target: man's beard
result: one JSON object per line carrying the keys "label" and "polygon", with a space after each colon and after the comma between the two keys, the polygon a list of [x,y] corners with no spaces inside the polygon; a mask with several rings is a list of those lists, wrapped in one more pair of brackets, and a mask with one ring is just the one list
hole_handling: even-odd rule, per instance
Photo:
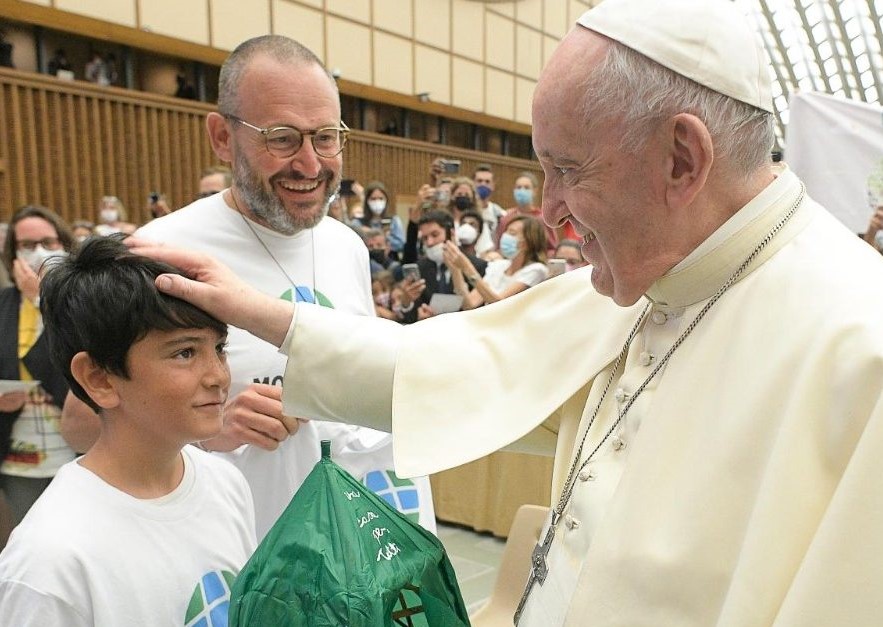
{"label": "man's beard", "polygon": [[[292,235],[302,230],[315,227],[327,213],[330,202],[339,187],[340,173],[336,179],[333,171],[323,166],[318,175],[319,184],[325,183],[324,197],[320,205],[310,207],[307,212],[291,215],[278,196],[265,189],[260,178],[251,167],[240,151],[235,157],[233,175],[236,186],[251,213],[273,230],[284,235]],[[286,176],[277,173],[268,179],[271,189],[275,181],[281,178],[304,180],[303,175],[293,172]]]}

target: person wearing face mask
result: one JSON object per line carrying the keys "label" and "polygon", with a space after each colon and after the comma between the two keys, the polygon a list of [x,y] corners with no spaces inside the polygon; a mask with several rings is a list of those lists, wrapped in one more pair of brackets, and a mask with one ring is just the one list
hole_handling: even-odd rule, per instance
{"label": "person wearing face mask", "polygon": [[103,196],[99,205],[98,220],[94,230],[97,235],[105,236],[115,233],[125,233],[130,234],[135,232],[137,225],[126,221],[127,217],[126,208],[117,196]]}
{"label": "person wearing face mask", "polygon": [[[446,243],[457,248],[454,238],[454,223],[450,214],[442,211],[429,211],[421,218],[418,225],[419,238],[423,246],[424,256],[418,259],[417,263],[421,279],[414,281],[406,278],[402,285],[403,289],[402,305],[403,323],[412,323],[432,316],[436,313],[429,306],[433,293],[454,294],[451,269],[445,264],[445,249]],[[483,276],[487,263],[471,255],[467,258],[477,273]]]}
{"label": "person wearing face mask", "polygon": [[71,231],[74,238],[77,243],[81,243],[93,235],[95,226],[93,223],[85,220],[76,220],[71,225]]}
{"label": "person wearing face mask", "polygon": [[499,222],[506,212],[499,204],[489,200],[495,189],[495,182],[493,170],[489,164],[480,164],[474,169],[473,180],[476,191],[478,209],[481,213],[484,225],[475,246],[476,254],[483,258],[489,252],[495,249],[494,237],[496,233]]}
{"label": "person wearing face mask", "polygon": [[394,206],[390,199],[390,194],[382,182],[374,181],[365,186],[364,195],[365,202],[363,208],[364,217],[353,219],[353,227],[361,227],[379,229],[385,232],[390,250],[396,258],[400,256],[405,244],[405,232],[400,218],[396,215]]}
{"label": "person wearing face mask", "polygon": [[388,239],[382,230],[370,228],[368,229],[362,229],[362,236],[369,253],[369,259],[372,278],[376,273],[387,271],[399,277],[400,271],[400,264],[391,257]]}
{"label": "person wearing face mask", "polygon": [[560,238],[556,228],[544,224],[540,208],[535,204],[536,198],[536,192],[539,188],[539,183],[536,176],[531,172],[526,171],[519,174],[516,180],[513,195],[516,205],[508,210],[505,216],[501,219],[497,229],[496,240],[498,246],[502,236],[506,231],[509,225],[516,217],[523,216],[533,217],[545,226],[547,246],[547,255],[552,255]]}
{"label": "person wearing face mask", "polygon": [[[11,507],[11,526],[18,524],[61,466],[75,457],[75,452],[62,435],[65,421],[95,418],[94,412],[70,394],[65,378],[50,362],[39,309],[39,288],[41,268],[55,258],[66,256],[75,243],[67,224],[51,210],[36,206],[26,206],[16,212],[11,220],[3,248],[3,263],[13,278],[14,285],[0,291],[0,380],[21,382],[19,389],[0,394],[0,490]],[[10,528],[3,529],[0,521],[0,548],[4,543]],[[72,434],[71,444],[76,445],[76,434]]]}
{"label": "person wearing face mask", "polygon": [[476,253],[477,242],[481,240],[484,233],[484,224],[481,216],[477,211],[471,210],[467,210],[461,215],[461,219],[456,231],[456,239],[461,251],[469,256],[478,257]]}
{"label": "person wearing face mask", "polygon": [[580,244],[577,240],[569,239],[564,239],[559,242],[552,259],[560,259],[565,261],[565,271],[569,272],[585,266],[589,263],[584,259],[580,250]]}
{"label": "person wearing face mask", "polygon": [[451,268],[455,293],[464,296],[463,310],[467,310],[508,298],[540,283],[548,277],[549,271],[546,265],[546,239],[544,227],[539,221],[528,216],[516,216],[509,224],[500,241],[500,251],[505,259],[490,262],[483,276],[477,272],[470,259],[454,246],[447,244],[444,250],[445,263]]}
{"label": "person wearing face mask", "polygon": [[463,213],[466,211],[475,210],[477,206],[475,187],[473,181],[465,177],[460,177],[455,179],[452,186],[450,210],[454,219],[455,226],[459,227]]}

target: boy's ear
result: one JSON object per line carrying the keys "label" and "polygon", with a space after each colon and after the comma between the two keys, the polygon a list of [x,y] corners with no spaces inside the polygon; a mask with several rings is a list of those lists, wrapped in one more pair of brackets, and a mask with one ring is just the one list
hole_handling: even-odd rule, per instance
{"label": "boy's ear", "polygon": [[71,363],[71,374],[94,402],[103,409],[110,409],[119,405],[120,399],[106,370],[98,366],[86,352],[82,351],[73,356]]}

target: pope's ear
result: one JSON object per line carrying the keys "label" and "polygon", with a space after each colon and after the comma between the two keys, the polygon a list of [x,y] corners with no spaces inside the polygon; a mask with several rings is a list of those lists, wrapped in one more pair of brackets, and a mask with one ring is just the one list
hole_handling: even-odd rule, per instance
{"label": "pope's ear", "polygon": [[232,137],[230,125],[225,117],[216,112],[210,112],[206,119],[206,127],[210,142],[213,150],[220,160],[227,162],[232,162],[232,149],[231,145]]}
{"label": "pope's ear", "polygon": [[71,373],[73,377],[96,404],[103,409],[109,409],[119,405],[120,399],[114,386],[110,376],[105,369],[97,365],[87,352],[81,351],[74,356],[71,361]]}
{"label": "pope's ear", "polygon": [[690,205],[705,185],[714,159],[712,138],[705,124],[697,117],[691,114],[681,113],[671,118],[668,136],[669,167],[666,173],[666,200],[670,207],[679,208]]}

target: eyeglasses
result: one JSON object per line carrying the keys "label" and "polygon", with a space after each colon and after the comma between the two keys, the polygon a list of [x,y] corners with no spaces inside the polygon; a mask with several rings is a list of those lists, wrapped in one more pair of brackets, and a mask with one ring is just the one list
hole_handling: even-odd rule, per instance
{"label": "eyeglasses", "polygon": [[40,240],[28,240],[24,239],[16,241],[17,249],[20,250],[25,250],[32,251],[35,249],[38,244],[47,250],[53,250],[58,248],[61,244],[59,238],[55,237],[47,237]]}
{"label": "eyeglasses", "polygon": [[302,131],[296,128],[288,126],[281,126],[269,128],[262,128],[251,124],[233,115],[227,115],[223,117],[263,134],[267,151],[278,158],[288,158],[297,153],[303,145],[304,137],[309,135],[314,150],[319,157],[332,158],[341,153],[347,140],[350,129],[341,120],[340,127],[330,126],[311,131]]}

